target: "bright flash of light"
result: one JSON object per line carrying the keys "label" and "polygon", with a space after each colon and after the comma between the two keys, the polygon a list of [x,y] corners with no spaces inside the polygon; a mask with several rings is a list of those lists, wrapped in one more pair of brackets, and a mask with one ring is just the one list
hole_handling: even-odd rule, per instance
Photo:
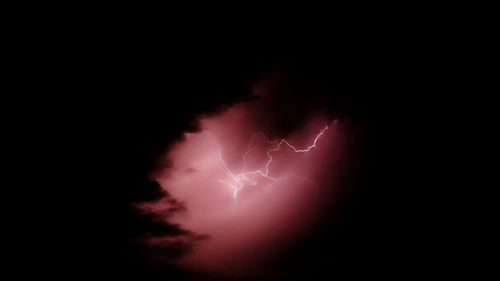
{"label": "bright flash of light", "polygon": [[[224,183],[233,190],[233,198],[236,199],[239,191],[240,191],[245,187],[249,185],[254,186],[258,184],[258,181],[250,176],[259,176],[275,182],[291,177],[295,177],[308,183],[317,188],[320,187],[311,180],[304,177],[293,175],[289,175],[281,177],[274,177],[269,174],[269,167],[273,160],[272,153],[280,150],[284,145],[292,149],[294,153],[307,153],[312,149],[317,147],[317,143],[324,133],[328,130],[328,126],[325,126],[316,136],[313,142],[307,147],[303,149],[298,149],[294,146],[284,139],[279,140],[269,140],[265,134],[261,132],[254,135],[250,140],[247,151],[243,154],[242,158],[243,166],[240,173],[235,174],[228,166],[225,162],[222,153],[222,149],[219,145],[218,158],[221,166],[230,179],[231,180],[224,180],[220,179],[219,182]],[[273,147],[266,152],[267,158],[264,168],[250,171],[245,171],[247,164],[246,158],[251,151],[256,147],[252,145],[257,136],[262,136],[267,143],[274,145]]]}

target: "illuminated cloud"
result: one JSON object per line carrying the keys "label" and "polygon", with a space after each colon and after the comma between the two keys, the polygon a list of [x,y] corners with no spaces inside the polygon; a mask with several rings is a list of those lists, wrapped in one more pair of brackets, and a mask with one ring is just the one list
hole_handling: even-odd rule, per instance
{"label": "illuminated cloud", "polygon": [[[186,270],[207,273],[238,276],[243,275],[249,276],[268,270],[273,259],[285,247],[306,233],[310,227],[321,218],[323,208],[333,203],[338,166],[342,164],[340,160],[344,144],[342,125],[334,120],[329,120],[321,113],[304,115],[299,125],[285,135],[275,138],[280,131],[273,131],[269,123],[262,123],[266,115],[272,117],[275,112],[269,112],[269,97],[261,94],[258,99],[251,102],[243,102],[223,110],[216,115],[199,117],[199,131],[192,133],[185,133],[183,139],[171,147],[164,157],[170,164],[154,173],[154,178],[174,201],[168,198],[142,204],[138,207],[143,211],[161,216],[165,223],[178,225],[190,234],[176,237],[149,236],[145,239],[150,247],[161,249],[163,245],[175,245],[189,249],[167,261]],[[173,208],[180,208],[179,212],[169,212]],[[162,255],[161,251],[154,251],[158,255]]]}

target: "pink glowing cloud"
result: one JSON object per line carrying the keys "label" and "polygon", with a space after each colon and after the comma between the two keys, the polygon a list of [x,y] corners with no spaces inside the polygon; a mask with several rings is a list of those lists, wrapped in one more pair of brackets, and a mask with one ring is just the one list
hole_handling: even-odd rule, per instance
{"label": "pink glowing cloud", "polygon": [[[321,218],[323,208],[335,201],[335,185],[339,176],[336,172],[341,160],[345,143],[341,123],[329,120],[320,114],[307,116],[302,125],[289,134],[278,138],[268,137],[269,124],[259,124],[254,115],[264,115],[267,101],[265,96],[256,101],[237,104],[212,116],[204,116],[199,119],[199,131],[187,134],[166,153],[165,158],[169,165],[155,173],[154,177],[171,197],[182,203],[185,211],[165,214],[169,202],[164,199],[140,205],[141,210],[163,215],[165,222],[176,224],[205,238],[196,240],[195,245],[184,255],[169,261],[187,270],[216,274],[247,275],[264,270],[266,266],[283,247],[304,235],[310,227]],[[149,237],[147,242],[152,247],[184,238],[160,237]]]}

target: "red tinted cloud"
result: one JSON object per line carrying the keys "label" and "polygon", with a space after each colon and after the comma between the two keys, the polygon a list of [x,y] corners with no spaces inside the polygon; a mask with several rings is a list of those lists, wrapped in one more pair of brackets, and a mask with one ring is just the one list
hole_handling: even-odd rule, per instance
{"label": "red tinted cloud", "polygon": [[[277,134],[271,130],[269,124],[261,122],[268,116],[273,116],[268,105],[269,99],[265,96],[253,102],[242,103],[226,109],[217,115],[199,118],[199,132],[185,134],[183,140],[174,145],[165,156],[171,165],[155,173],[155,178],[170,196],[183,203],[183,212],[165,213],[168,202],[161,200],[144,204],[140,208],[160,215],[165,212],[164,221],[176,224],[189,231],[201,235],[205,239],[198,239],[186,254],[171,261],[184,269],[214,274],[247,275],[264,271],[283,247],[301,237],[322,216],[321,209],[332,202],[335,192],[336,173],[344,143],[343,131],[339,123],[328,120],[320,114],[310,114],[289,134],[276,139],[270,139]],[[169,238],[151,237],[148,241],[150,245],[161,247],[161,242],[170,243]]]}

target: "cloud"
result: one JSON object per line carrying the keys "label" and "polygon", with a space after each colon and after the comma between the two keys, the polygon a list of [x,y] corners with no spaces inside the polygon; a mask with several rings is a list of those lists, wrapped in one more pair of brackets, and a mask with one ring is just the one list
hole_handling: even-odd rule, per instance
{"label": "cloud", "polygon": [[[312,225],[322,218],[322,209],[332,203],[337,178],[336,167],[340,164],[344,143],[342,124],[330,119],[323,111],[305,104],[298,98],[286,99],[286,95],[273,96],[273,91],[267,91],[268,85],[255,89],[256,99],[227,107],[215,114],[200,116],[196,126],[198,130],[185,133],[182,139],[173,145],[163,158],[169,165],[156,169],[153,176],[165,194],[161,199],[144,202],[137,205],[142,212],[153,216],[171,229],[166,232],[143,236],[151,255],[161,260],[167,260],[188,271],[222,275],[250,276],[258,272],[269,272],[267,268],[277,254],[305,234]],[[281,138],[300,149],[310,146],[325,125],[330,126],[314,147],[306,153],[298,153],[287,146],[272,152],[273,161],[269,166],[269,173],[264,176],[260,173],[249,175],[235,196],[234,185],[239,183],[233,176],[249,169],[263,171],[269,159],[269,151]],[[269,138],[277,138],[277,142],[259,140],[255,148],[248,144],[255,132],[262,132]],[[250,147],[252,151],[246,155],[249,166],[245,166],[243,157]],[[308,108],[293,114],[302,105]],[[291,116],[287,125],[285,116]]]}

